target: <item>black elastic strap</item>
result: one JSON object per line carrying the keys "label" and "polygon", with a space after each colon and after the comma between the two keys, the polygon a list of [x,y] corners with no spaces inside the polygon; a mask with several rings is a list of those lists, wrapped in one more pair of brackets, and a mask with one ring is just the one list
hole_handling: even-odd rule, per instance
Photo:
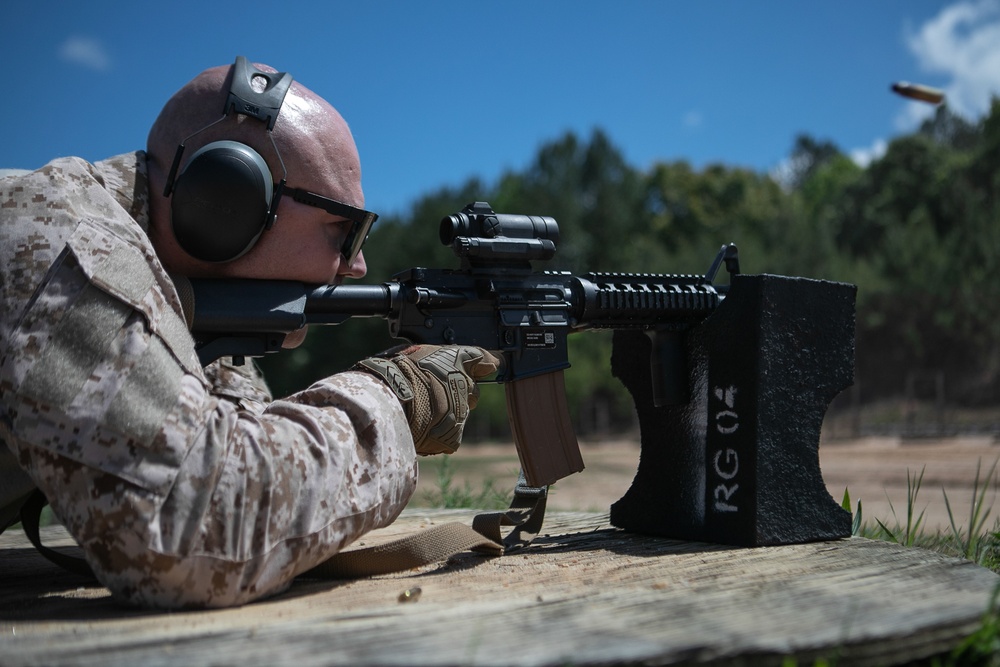
{"label": "black elastic strap", "polygon": [[22,529],[34,547],[49,561],[72,573],[96,579],[91,568],[83,558],[68,555],[49,548],[42,544],[40,538],[40,516],[43,509],[49,502],[41,491],[36,489],[21,508],[20,514]]}

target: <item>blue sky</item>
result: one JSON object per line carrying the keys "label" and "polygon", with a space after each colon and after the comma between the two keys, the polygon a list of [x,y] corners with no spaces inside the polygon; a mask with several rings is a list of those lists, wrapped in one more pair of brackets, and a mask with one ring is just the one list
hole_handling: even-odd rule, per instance
{"label": "blue sky", "polygon": [[0,167],[36,168],[55,156],[76,155],[92,160],[143,147],[147,130],[167,97],[204,68],[232,62],[238,53],[288,72],[333,103],[349,121],[361,153],[367,206],[382,213],[403,212],[420,194],[476,176],[491,182],[505,170],[525,168],[540,145],[571,130],[585,136],[601,127],[634,166],[644,168],[657,161],[686,160],[699,168],[715,162],[769,171],[780,167],[800,132],[831,141],[864,161],[893,137],[913,129],[930,107],[889,93],[893,80],[917,81],[946,89],[951,107],[975,119],[984,113],[991,94],[1000,94],[1000,0],[971,0],[958,2],[845,0],[835,3],[773,1],[487,1],[257,2],[60,2],[33,0],[5,6],[0,58],[5,68]]}

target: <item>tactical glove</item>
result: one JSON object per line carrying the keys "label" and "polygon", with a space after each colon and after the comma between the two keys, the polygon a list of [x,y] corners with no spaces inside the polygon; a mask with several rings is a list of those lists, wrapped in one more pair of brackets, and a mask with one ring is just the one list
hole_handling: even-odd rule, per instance
{"label": "tactical glove", "polygon": [[469,411],[476,406],[479,392],[475,382],[497,372],[501,360],[489,352],[476,347],[416,345],[389,352],[385,356],[369,358],[358,362],[354,369],[372,373],[384,381],[393,391],[404,405],[418,455],[424,455],[455,452],[459,446]]}

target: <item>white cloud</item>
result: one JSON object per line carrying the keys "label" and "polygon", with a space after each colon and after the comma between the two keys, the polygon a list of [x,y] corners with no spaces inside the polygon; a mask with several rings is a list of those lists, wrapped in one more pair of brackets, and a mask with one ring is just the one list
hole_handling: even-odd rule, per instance
{"label": "white cloud", "polygon": [[882,157],[885,153],[887,149],[887,142],[883,139],[876,139],[870,147],[854,149],[850,151],[850,157],[860,167],[865,168],[872,162]]}
{"label": "white cloud", "polygon": [[[970,119],[978,118],[988,110],[991,97],[1000,94],[1000,0],[963,0],[945,8],[936,16],[907,37],[907,44],[922,69],[930,74],[944,75],[948,81],[942,86],[946,94],[946,102],[950,109]],[[911,102],[896,120],[901,129],[910,130],[933,112],[933,106]]]}
{"label": "white cloud", "polygon": [[704,120],[702,114],[696,110],[691,110],[685,114],[682,120],[684,126],[691,129],[702,127]]}
{"label": "white cloud", "polygon": [[102,43],[98,39],[76,36],[67,39],[59,48],[59,56],[66,61],[91,69],[103,72],[111,67],[111,60]]}
{"label": "white cloud", "polygon": [[793,186],[795,165],[793,158],[787,157],[780,161],[777,165],[771,168],[769,172],[770,177],[786,190],[790,190]]}

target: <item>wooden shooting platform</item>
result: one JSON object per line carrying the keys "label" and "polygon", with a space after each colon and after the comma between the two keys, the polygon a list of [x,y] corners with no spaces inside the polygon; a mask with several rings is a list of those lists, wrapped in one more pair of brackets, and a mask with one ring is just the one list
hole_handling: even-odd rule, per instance
{"label": "wooden shooting platform", "polygon": [[[977,628],[1000,576],[968,562],[920,550],[857,538],[821,543],[747,549],[640,536],[613,529],[602,514],[549,513],[542,534],[528,551],[490,560],[467,553],[441,564],[402,574],[354,581],[299,580],[282,596],[232,610],[163,613],[128,609],[114,603],[106,590],[48,564],[17,530],[0,536],[0,663],[7,665],[241,665],[493,665],[782,664],[782,656],[795,656],[799,665],[824,657],[842,664],[898,664],[949,650]],[[472,511],[408,510],[394,526],[364,541],[369,544],[448,520],[471,521]],[[71,545],[62,528],[50,527],[42,539],[51,545]]]}

